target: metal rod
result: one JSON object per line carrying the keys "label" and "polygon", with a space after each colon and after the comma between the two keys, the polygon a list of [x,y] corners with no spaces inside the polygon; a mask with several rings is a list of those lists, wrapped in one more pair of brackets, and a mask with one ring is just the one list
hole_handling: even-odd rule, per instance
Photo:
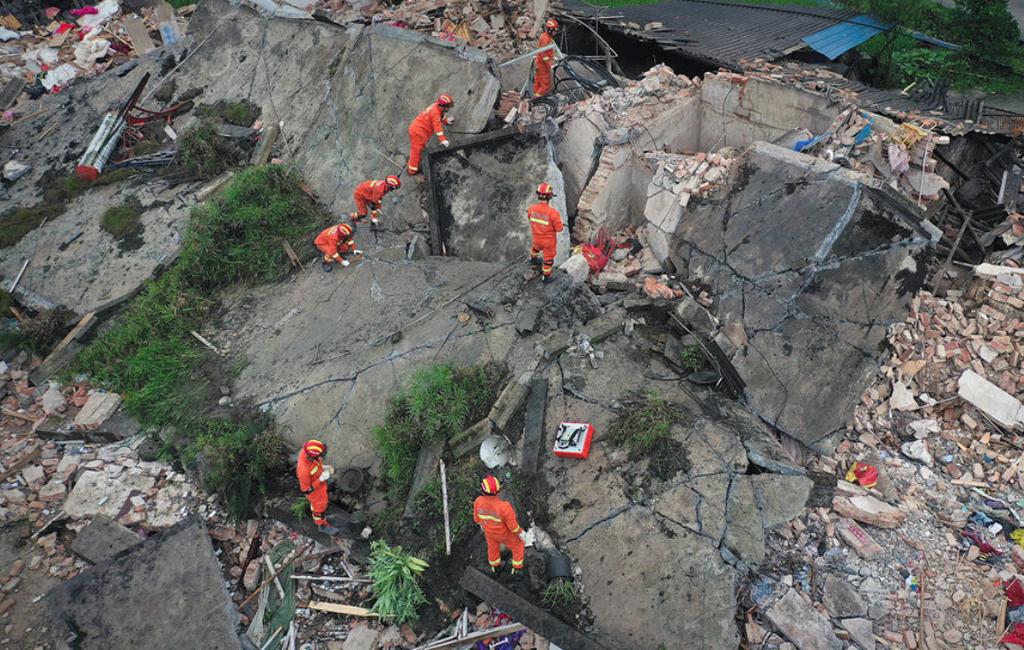
{"label": "metal rod", "polygon": [[[499,64],[498,67],[504,67],[515,63],[524,59],[530,58],[542,52],[553,49],[557,50],[557,46],[554,42],[548,45],[531,51]],[[558,54],[561,54],[560,50]]]}
{"label": "metal rod", "polygon": [[443,459],[439,459],[441,484],[442,488],[443,508],[443,514],[445,533],[446,556],[451,556],[451,538],[449,512],[447,484],[446,477],[445,464]]}
{"label": "metal rod", "polygon": [[19,283],[21,278],[29,264],[32,258],[26,258],[19,272],[11,284],[8,290],[8,293],[13,294]]}

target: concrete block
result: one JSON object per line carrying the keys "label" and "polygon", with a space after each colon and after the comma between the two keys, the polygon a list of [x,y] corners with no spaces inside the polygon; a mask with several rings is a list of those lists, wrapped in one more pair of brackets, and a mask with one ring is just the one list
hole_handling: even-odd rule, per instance
{"label": "concrete block", "polygon": [[493,424],[495,429],[502,432],[524,403],[529,392],[529,380],[525,384],[520,377],[509,381],[492,407],[487,419]]}
{"label": "concrete block", "polygon": [[1000,425],[1012,430],[1019,429],[1024,425],[1024,405],[1011,395],[971,370],[965,370],[958,381],[958,395],[985,413]]}
{"label": "concrete block", "polygon": [[76,428],[89,430],[98,428],[117,411],[121,403],[121,396],[115,393],[92,391],[86,403],[76,416],[74,421]]}
{"label": "concrete block", "polygon": [[588,262],[580,253],[572,256],[559,266],[559,269],[565,272],[569,277],[573,284],[581,284],[586,281],[590,273],[590,268]]}
{"label": "concrete block", "polygon": [[138,544],[142,541],[135,533],[108,517],[102,516],[96,516],[93,521],[76,535],[70,547],[73,553],[94,564],[110,558]]}

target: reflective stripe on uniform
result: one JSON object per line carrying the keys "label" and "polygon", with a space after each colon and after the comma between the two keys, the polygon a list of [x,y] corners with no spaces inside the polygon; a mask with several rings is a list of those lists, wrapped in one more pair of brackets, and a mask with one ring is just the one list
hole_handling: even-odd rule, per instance
{"label": "reflective stripe on uniform", "polygon": [[512,558],[511,565],[514,569],[519,569],[523,568],[524,564],[524,560],[521,560],[517,562],[514,558],[513,560]]}
{"label": "reflective stripe on uniform", "polygon": [[440,137],[442,137],[444,136],[444,132],[443,131],[441,132],[437,132],[434,134]]}
{"label": "reflective stripe on uniform", "polygon": [[547,226],[551,225],[550,224],[550,222],[536,217],[531,216],[529,219],[531,222]]}
{"label": "reflective stripe on uniform", "polygon": [[498,523],[502,523],[502,519],[500,517],[488,515],[480,514],[478,512],[478,518],[484,520],[493,521]]}
{"label": "reflective stripe on uniform", "polygon": [[500,566],[502,561],[501,560],[499,556],[499,559],[495,560],[488,560],[490,565],[490,566],[495,567]]}

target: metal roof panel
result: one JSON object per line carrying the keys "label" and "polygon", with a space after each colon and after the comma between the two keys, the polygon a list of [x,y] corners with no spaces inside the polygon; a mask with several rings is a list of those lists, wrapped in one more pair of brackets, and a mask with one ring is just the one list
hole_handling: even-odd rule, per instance
{"label": "metal roof panel", "polygon": [[860,15],[847,22],[843,22],[803,37],[802,41],[814,50],[834,61],[838,56],[875,36],[888,30],[890,26],[869,15]]}

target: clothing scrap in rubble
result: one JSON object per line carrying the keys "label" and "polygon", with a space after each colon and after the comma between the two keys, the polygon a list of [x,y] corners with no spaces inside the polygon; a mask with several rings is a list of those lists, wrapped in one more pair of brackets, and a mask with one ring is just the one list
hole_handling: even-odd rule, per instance
{"label": "clothing scrap in rubble", "polygon": [[[509,634],[498,637],[486,639],[477,642],[474,647],[478,650],[514,650],[518,644],[518,640],[523,636],[526,630],[520,630]],[[513,619],[508,615],[495,608],[491,613],[490,627],[495,627],[507,625],[514,623]]]}
{"label": "clothing scrap in rubble", "polygon": [[1024,616],[1024,587],[1018,579],[1014,578],[1004,586],[1004,592],[1008,601],[1007,615],[1009,620],[1016,621],[1005,635],[1000,639],[1000,643],[1024,646],[1024,622],[1019,622]]}

